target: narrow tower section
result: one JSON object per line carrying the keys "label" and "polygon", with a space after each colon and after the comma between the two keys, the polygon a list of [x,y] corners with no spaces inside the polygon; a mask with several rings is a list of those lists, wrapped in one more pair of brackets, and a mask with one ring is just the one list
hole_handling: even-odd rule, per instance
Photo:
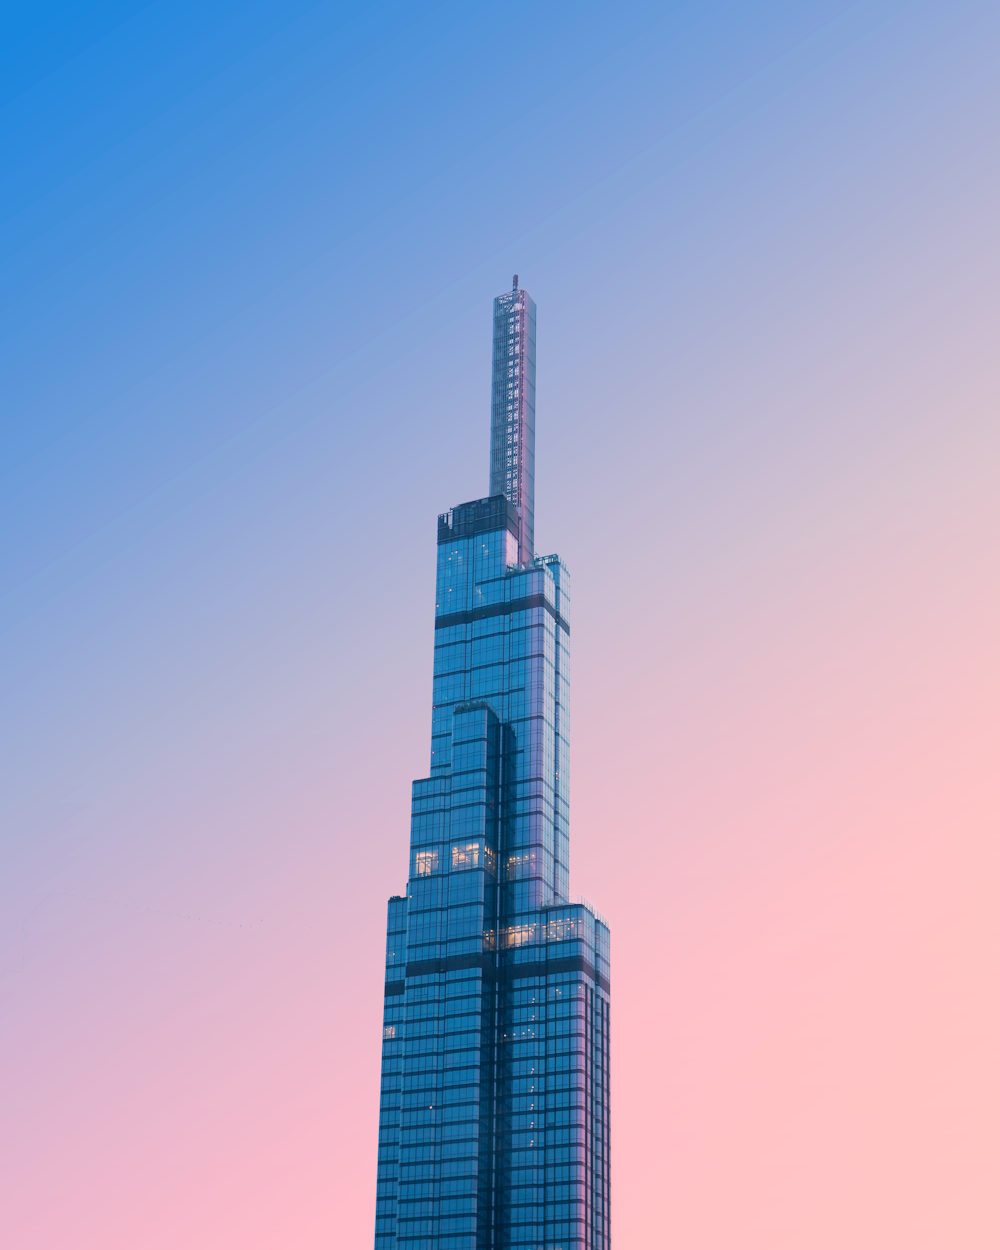
{"label": "narrow tower section", "polygon": [[493,315],[493,350],[490,478],[490,496],[503,495],[515,508],[518,518],[518,562],[525,565],[533,559],[534,549],[535,362],[536,306],[528,293],[518,287],[518,277],[514,274],[512,291],[494,298]]}

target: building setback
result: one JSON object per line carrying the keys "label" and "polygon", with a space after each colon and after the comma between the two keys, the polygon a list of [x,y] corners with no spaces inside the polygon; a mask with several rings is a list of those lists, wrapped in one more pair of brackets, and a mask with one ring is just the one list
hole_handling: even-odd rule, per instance
{"label": "building setback", "polygon": [[388,911],[375,1248],[388,1250],[608,1250],[610,1246],[609,1119],[609,929],[595,909],[568,896],[569,698],[569,573],[559,557],[533,555],[535,304],[514,277],[513,290],[494,299],[490,495],[439,515],[430,775],[413,783],[409,877],[406,894],[389,899]]}

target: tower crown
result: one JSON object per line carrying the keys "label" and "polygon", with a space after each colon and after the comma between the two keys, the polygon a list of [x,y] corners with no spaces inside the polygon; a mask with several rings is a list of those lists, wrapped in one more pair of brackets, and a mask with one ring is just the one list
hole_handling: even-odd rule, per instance
{"label": "tower crown", "polygon": [[519,517],[518,558],[520,564],[529,563],[534,554],[534,443],[535,407],[535,343],[536,307],[528,292],[518,286],[518,276],[514,275],[512,290],[494,299],[490,469],[490,495],[504,495],[515,508]]}

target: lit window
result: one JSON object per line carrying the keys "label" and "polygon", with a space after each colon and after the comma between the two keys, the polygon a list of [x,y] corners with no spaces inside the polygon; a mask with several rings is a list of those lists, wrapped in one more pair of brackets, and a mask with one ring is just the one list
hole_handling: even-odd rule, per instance
{"label": "lit window", "polygon": [[388,1025],[384,1027],[383,1036],[384,1040],[395,1038],[396,1034],[396,1029],[394,1025]]}
{"label": "lit window", "polygon": [[547,927],[547,941],[553,941],[571,940],[583,936],[582,922],[573,918],[549,920]]}
{"label": "lit window", "polygon": [[535,943],[539,940],[543,926],[534,924],[525,924],[506,927],[500,930],[500,942],[501,948],[511,948]]}
{"label": "lit window", "polygon": [[430,875],[437,871],[438,863],[438,851],[436,850],[418,851],[415,857],[415,875],[419,876]]}
{"label": "lit window", "polygon": [[532,849],[527,849],[521,853],[509,855],[507,861],[507,880],[521,879],[534,875],[536,867],[536,851]]}
{"label": "lit window", "polygon": [[452,855],[451,866],[453,871],[471,869],[479,867],[480,859],[480,842],[475,842],[467,844],[452,846]]}

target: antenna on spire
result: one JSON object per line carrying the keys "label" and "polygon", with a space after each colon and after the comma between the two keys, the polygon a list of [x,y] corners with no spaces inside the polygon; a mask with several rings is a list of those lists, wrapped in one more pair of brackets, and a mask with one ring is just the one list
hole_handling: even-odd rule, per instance
{"label": "antenna on spire", "polygon": [[513,278],[513,290],[517,290],[518,286],[518,275],[514,273]]}

